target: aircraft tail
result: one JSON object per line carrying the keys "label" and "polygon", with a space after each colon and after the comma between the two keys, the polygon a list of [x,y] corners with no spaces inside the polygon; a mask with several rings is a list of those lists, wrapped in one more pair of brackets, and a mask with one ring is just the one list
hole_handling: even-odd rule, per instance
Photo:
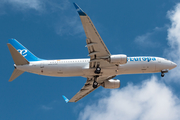
{"label": "aircraft tail", "polygon": [[[29,64],[29,61],[38,61],[43,60],[37,57],[33,54],[21,44],[16,40],[14,39],[9,39],[9,43],[7,45],[11,54],[15,64],[18,65],[22,65]],[[19,70],[16,68],[15,68],[9,80],[10,83],[12,81],[23,73],[25,72],[20,70]]]}
{"label": "aircraft tail", "polygon": [[26,48],[20,43],[16,40],[14,39],[9,39],[9,41],[8,45],[10,51],[13,58],[13,61],[15,56],[16,58],[19,57],[21,56],[17,56],[17,57],[15,55],[12,55],[15,53],[14,51],[13,54],[12,54],[11,50],[10,49],[11,48],[12,49],[13,48],[17,51],[19,52],[22,57],[20,58],[24,57],[27,61],[38,61],[43,60],[37,57]]}
{"label": "aircraft tail", "polygon": [[25,72],[20,70],[19,70],[15,68],[9,80],[10,83],[12,81],[23,73]]}
{"label": "aircraft tail", "polygon": [[10,52],[15,64],[18,65],[20,65],[29,64],[29,63],[26,58],[23,57],[12,45],[8,43],[7,45],[8,47]]}

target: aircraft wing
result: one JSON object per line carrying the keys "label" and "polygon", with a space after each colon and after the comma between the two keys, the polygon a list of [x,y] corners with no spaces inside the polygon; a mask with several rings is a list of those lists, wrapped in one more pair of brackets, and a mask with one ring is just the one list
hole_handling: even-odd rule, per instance
{"label": "aircraft wing", "polygon": [[87,80],[85,84],[78,93],[71,98],[68,102],[77,102],[78,101],[90,93],[96,89],[100,86],[102,85],[100,84],[102,84],[104,80],[108,80],[113,78],[116,76],[109,76],[111,77],[106,78],[108,77],[99,77],[98,79],[99,83],[97,88],[94,88],[92,87],[94,79],[93,77],[91,78],[87,78]]}
{"label": "aircraft wing", "polygon": [[99,87],[100,86],[99,84],[97,88],[94,88],[92,87],[93,83],[93,79],[88,79],[87,77],[87,80],[85,84],[77,94],[72,97],[69,101],[70,102],[77,102],[78,101],[93,91]]}
{"label": "aircraft wing", "polygon": [[[88,49],[89,55],[90,57],[90,61],[89,68],[96,68],[97,66],[104,67],[115,66],[107,61],[111,55],[109,51],[103,41],[96,29],[88,15],[76,4],[74,2],[74,5],[80,17],[87,39],[86,40],[87,45],[86,46]],[[91,76],[87,77],[87,80],[85,84],[77,94],[75,95],[69,100],[64,96],[62,97],[64,98],[66,102],[76,102],[78,101],[96,89],[103,84],[104,81],[107,80],[111,79],[116,76],[108,76],[110,77],[104,76],[100,76],[97,78],[98,84],[97,88],[93,88],[94,76]]]}
{"label": "aircraft wing", "polygon": [[75,3],[74,4],[74,5],[80,17],[87,39],[86,40],[87,45],[86,46],[88,49],[89,54],[91,62],[90,60],[90,68],[96,67],[97,62],[98,64],[101,63],[101,68],[103,65],[103,63],[106,67],[108,64],[108,62],[104,63],[100,60],[105,59],[107,59],[111,55],[109,51],[104,43],[102,39],[92,22],[88,15]]}

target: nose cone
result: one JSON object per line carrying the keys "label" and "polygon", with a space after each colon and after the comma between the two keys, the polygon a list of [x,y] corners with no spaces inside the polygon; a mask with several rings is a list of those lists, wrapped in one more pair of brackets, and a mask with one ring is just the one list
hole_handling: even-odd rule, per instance
{"label": "nose cone", "polygon": [[171,67],[172,70],[174,68],[177,67],[177,64],[173,62],[171,62],[172,69]]}

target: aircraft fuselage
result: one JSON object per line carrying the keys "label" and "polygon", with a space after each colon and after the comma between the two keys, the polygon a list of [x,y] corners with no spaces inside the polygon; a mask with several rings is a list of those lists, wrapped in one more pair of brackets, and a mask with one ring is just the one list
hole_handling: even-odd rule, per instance
{"label": "aircraft fuselage", "polygon": [[[41,75],[52,76],[63,77],[78,76],[82,76],[86,77],[92,75],[92,76],[96,75],[93,71],[96,69],[94,68],[89,68],[89,65],[90,59],[66,59],[62,60],[50,60],[38,61],[30,62],[30,64],[24,65],[20,65],[16,66],[17,68],[18,69],[24,71]],[[166,69],[169,70],[170,70],[177,66],[176,65],[175,63],[169,60],[163,58],[157,57],[148,57],[144,56],[146,57],[128,57],[127,63],[125,64],[121,64],[117,66],[107,67],[102,67],[101,73],[99,75],[109,76],[113,75],[128,74],[150,73],[156,73]]]}

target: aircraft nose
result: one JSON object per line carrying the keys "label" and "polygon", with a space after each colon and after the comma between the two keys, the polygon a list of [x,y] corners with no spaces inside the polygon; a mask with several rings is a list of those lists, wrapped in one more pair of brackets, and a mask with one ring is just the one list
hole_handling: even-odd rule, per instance
{"label": "aircraft nose", "polygon": [[177,66],[177,64],[173,62],[171,62],[172,68],[178,67]]}

